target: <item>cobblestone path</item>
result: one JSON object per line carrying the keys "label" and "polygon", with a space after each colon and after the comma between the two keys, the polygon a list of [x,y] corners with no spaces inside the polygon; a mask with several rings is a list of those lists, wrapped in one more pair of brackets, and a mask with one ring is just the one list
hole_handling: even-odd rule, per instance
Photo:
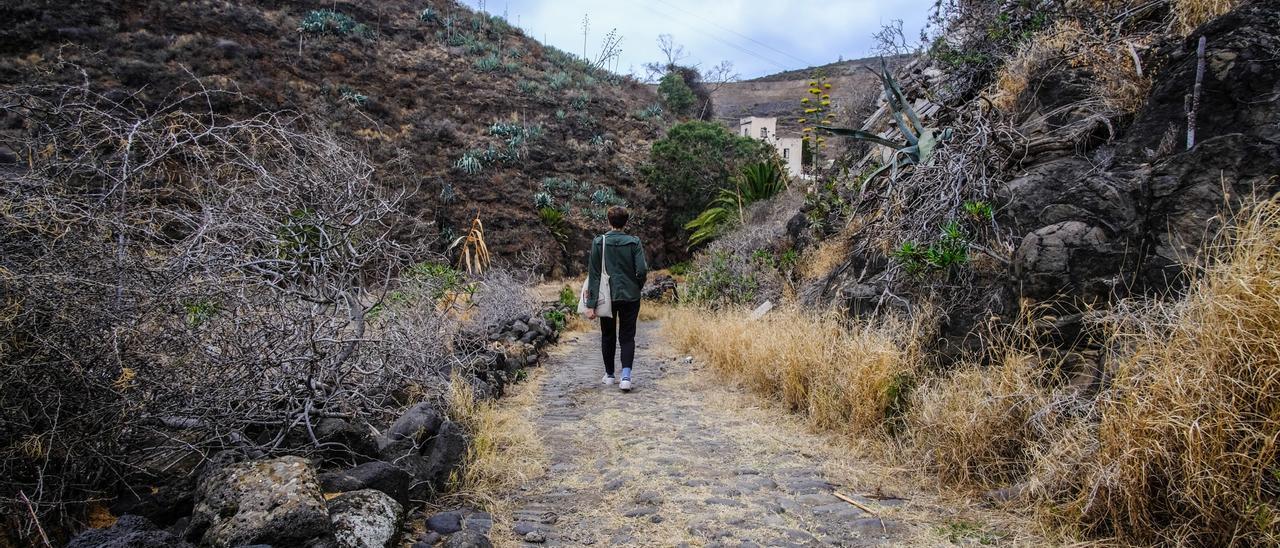
{"label": "cobblestone path", "polygon": [[500,545],[601,546],[868,546],[932,543],[914,532],[924,528],[894,517],[909,501],[884,495],[875,479],[833,472],[831,439],[810,433],[779,409],[752,405],[753,398],[711,381],[710,372],[696,370],[697,364],[679,356],[663,342],[655,321],[639,326],[634,391],[627,393],[602,385],[596,333],[569,334],[545,366],[534,419],[550,458],[546,475],[518,492],[493,539]]}

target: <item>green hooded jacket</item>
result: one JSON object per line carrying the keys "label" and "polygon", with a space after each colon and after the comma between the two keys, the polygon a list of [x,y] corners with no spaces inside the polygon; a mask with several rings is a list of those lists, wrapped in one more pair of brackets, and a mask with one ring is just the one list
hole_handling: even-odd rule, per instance
{"label": "green hooded jacket", "polygon": [[589,256],[589,277],[587,307],[592,308],[597,306],[600,277],[601,257],[601,243],[604,238],[608,238],[607,255],[607,268],[610,278],[611,299],[615,302],[639,301],[641,297],[641,290],[646,280],[648,271],[643,246],[639,238],[612,229],[609,233],[594,238]]}

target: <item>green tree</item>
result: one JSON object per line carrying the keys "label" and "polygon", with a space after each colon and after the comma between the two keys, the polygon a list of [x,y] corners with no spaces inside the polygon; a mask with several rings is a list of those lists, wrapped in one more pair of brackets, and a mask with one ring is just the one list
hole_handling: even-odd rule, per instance
{"label": "green tree", "polygon": [[689,121],[674,125],[664,138],[653,142],[649,162],[641,168],[647,182],[663,196],[667,213],[667,228],[677,230],[696,216],[716,198],[722,188],[731,188],[730,179],[743,165],[778,160],[774,148],[761,141],[734,134],[720,124],[700,121]]}
{"label": "green tree", "polygon": [[693,90],[689,86],[680,72],[674,70],[667,73],[659,82],[658,92],[666,109],[680,117],[686,117],[696,100]]}

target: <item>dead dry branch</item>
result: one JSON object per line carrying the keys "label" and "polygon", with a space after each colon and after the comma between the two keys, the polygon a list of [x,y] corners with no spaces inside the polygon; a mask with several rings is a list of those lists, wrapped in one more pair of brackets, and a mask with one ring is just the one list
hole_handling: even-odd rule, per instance
{"label": "dead dry branch", "polygon": [[0,93],[0,110],[28,127],[20,142],[6,143],[31,159],[27,170],[4,173],[0,197],[0,350],[5,364],[0,380],[0,503],[13,507],[15,494],[25,492],[40,519],[61,519],[62,509],[118,486],[178,473],[211,452],[231,448],[256,456],[280,452],[319,453],[331,448],[315,434],[317,422],[332,417],[384,418],[400,406],[409,386],[438,382],[454,330],[430,310],[399,310],[373,324],[369,312],[382,301],[371,290],[391,285],[396,274],[425,251],[390,237],[407,222],[399,213],[402,195],[378,187],[370,164],[329,135],[308,130],[305,119],[287,114],[266,114],[247,119],[224,118],[213,105],[239,100],[234,94],[199,89],[152,110],[81,87],[20,88]]}

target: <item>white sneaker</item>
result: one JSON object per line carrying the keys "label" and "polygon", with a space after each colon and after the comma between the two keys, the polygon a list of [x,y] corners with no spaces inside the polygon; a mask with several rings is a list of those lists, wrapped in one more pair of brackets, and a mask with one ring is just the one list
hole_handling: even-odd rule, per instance
{"label": "white sneaker", "polygon": [[619,389],[625,392],[629,392],[632,388],[632,384],[630,379],[623,379],[619,384]]}
{"label": "white sneaker", "polygon": [[614,377],[606,375],[602,379],[602,384],[607,385],[612,385],[614,382]]}

